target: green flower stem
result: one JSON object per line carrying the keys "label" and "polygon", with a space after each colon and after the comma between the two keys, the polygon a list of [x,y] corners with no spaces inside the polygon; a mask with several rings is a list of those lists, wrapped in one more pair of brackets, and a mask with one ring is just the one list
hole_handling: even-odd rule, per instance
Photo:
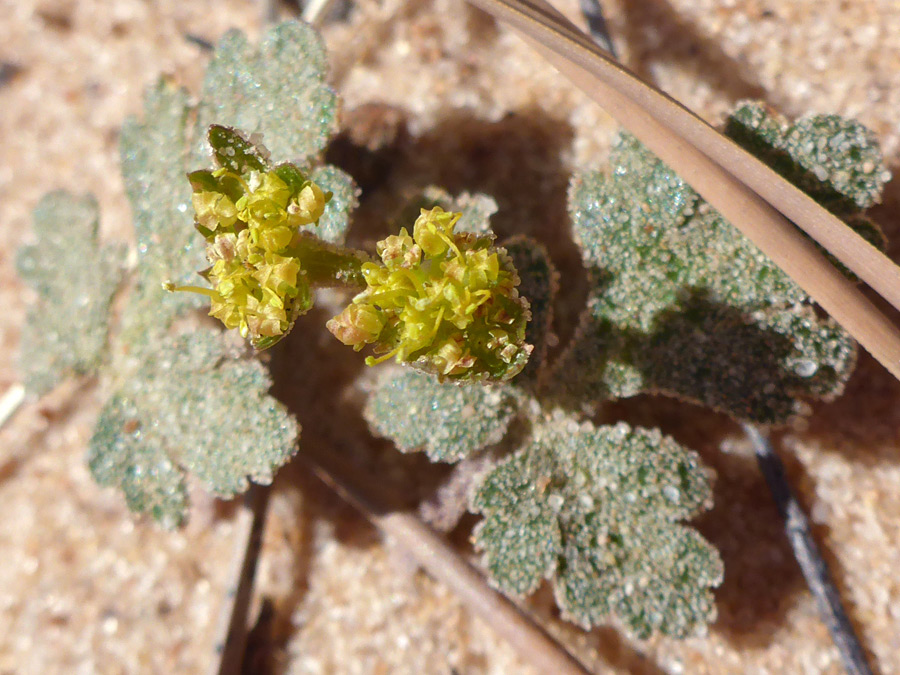
{"label": "green flower stem", "polygon": [[364,252],[329,243],[310,235],[304,235],[296,238],[284,252],[297,260],[311,287],[339,287],[351,290],[362,290],[366,284],[362,272],[362,265],[371,260]]}

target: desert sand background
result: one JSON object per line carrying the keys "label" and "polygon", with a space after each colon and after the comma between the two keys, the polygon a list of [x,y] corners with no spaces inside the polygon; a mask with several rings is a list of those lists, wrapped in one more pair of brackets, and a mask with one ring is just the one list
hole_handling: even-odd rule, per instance
{"label": "desert sand background", "polygon": [[[170,533],[128,513],[120,494],[94,485],[84,462],[85,446],[105,391],[104,381],[67,382],[41,401],[27,403],[0,437],[0,673],[204,673],[214,659],[214,628],[232,552],[233,508],[193,491],[195,509],[186,530]],[[336,154],[374,196],[363,203],[353,234],[361,241],[371,239],[387,203],[376,191],[385,185],[401,191],[429,182],[494,194],[500,204],[497,230],[511,232],[524,213],[548,226],[539,233],[574,281],[564,291],[561,316],[572,318],[583,295],[575,250],[557,235],[564,230],[566,184],[573,169],[602,165],[616,125],[512,33],[459,0],[360,0],[347,17],[327,22],[324,32],[349,130]],[[104,238],[129,242],[130,214],[118,169],[118,135],[124,116],[140,112],[142,91],[162,73],[196,92],[208,53],[187,35],[214,42],[231,26],[258,36],[266,13],[260,3],[244,1],[0,0],[0,392],[15,383],[19,332],[32,295],[14,275],[14,250],[29,239],[30,213],[43,192],[58,188],[97,195]],[[278,477],[256,585],[270,611],[253,636],[253,673],[529,673],[529,666],[439,584],[418,572],[351,510],[293,465]],[[789,116],[828,111],[857,118],[877,133],[893,173],[900,173],[900,3],[895,0],[604,0],[611,33],[625,64],[713,122],[741,98],[762,98]],[[716,415],[675,403],[640,399],[612,411],[634,422],[656,424],[700,452],[717,473],[716,506],[697,525],[722,550],[727,576],[717,594],[719,617],[706,637],[631,641],[611,627],[585,633],[557,621],[549,593],[539,593],[530,606],[598,672],[675,673],[840,673],[840,663],[788,547],[766,489],[737,427]],[[843,399],[816,407],[807,425],[778,435],[784,458],[878,673],[900,672],[900,384],[864,354]],[[381,443],[372,464],[395,481],[426,482],[433,472],[418,458],[400,460]],[[900,260],[900,182],[895,178],[874,215],[892,239],[891,255]],[[297,413],[305,429],[301,443],[328,442],[327,409],[312,403]],[[313,367],[301,387],[326,389],[329,376]],[[583,27],[576,0],[558,0],[557,6]],[[371,145],[370,164],[353,159],[353,145]],[[340,354],[322,338],[325,368]],[[357,362],[333,367],[356,372]]]}

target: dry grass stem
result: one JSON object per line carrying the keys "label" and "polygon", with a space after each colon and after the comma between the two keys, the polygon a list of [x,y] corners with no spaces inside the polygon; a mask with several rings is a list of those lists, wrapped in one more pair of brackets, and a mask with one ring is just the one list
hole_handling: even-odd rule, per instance
{"label": "dry grass stem", "polygon": [[23,403],[26,397],[26,392],[25,387],[20,384],[15,384],[10,386],[0,399],[0,428],[2,428],[6,423],[15,413]]}
{"label": "dry grass stem", "polygon": [[435,579],[446,585],[463,603],[517,650],[521,658],[534,666],[537,671],[562,675],[584,675],[590,672],[558,642],[511,601],[490,587],[482,574],[416,516],[408,512],[388,510],[380,500],[371,495],[370,482],[353,476],[353,469],[340,465],[334,458],[314,457],[307,452],[298,454],[297,459],[305,463],[315,475],[361,513],[384,534],[415,559],[417,563]]}
{"label": "dry grass stem", "polygon": [[745,424],[743,428],[753,445],[757,460],[784,523],[785,532],[800,568],[815,599],[822,617],[840,653],[844,667],[849,675],[872,675],[872,670],[868,664],[864,650],[842,603],[839,592],[832,579],[829,569],[813,536],[807,517],[793,493],[786,477],[784,467],[768,437],[754,425]]}
{"label": "dry grass stem", "polygon": [[896,307],[900,309],[900,268],[815,202],[670,97],[642,81],[614,61],[565,18],[543,0],[469,0],[523,34],[543,56],[684,178],[695,190],[747,236],[847,330],[896,377],[900,378],[900,331],[792,225],[791,219]]}

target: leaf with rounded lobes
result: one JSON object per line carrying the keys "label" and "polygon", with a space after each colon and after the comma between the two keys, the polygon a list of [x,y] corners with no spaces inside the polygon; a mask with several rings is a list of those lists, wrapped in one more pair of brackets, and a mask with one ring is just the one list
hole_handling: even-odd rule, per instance
{"label": "leaf with rounded lobes", "polygon": [[191,185],[186,179],[186,123],[188,111],[187,93],[162,80],[146,92],[143,122],[132,116],[126,120],[121,133],[120,152],[126,191],[132,207],[138,257],[136,287],[124,308],[122,342],[139,345],[156,339],[179,316],[204,304],[203,297],[192,293],[167,293],[160,285],[169,280],[178,285],[196,284],[196,271],[205,267],[204,242],[194,229],[191,204]]}
{"label": "leaf with rounded lobes", "polygon": [[38,293],[38,300],[30,306],[22,332],[19,361],[26,390],[36,396],[46,393],[67,376],[96,373],[103,361],[107,344],[110,302],[118,287],[123,273],[124,246],[101,246],[98,236],[99,213],[96,201],[90,194],[80,197],[61,191],[45,195],[34,210],[34,232],[37,242],[21,247],[15,259],[20,278]]}
{"label": "leaf with rounded lobes", "polygon": [[168,529],[183,525],[187,514],[188,499],[183,470],[176,466],[156,438],[149,438],[139,422],[141,413],[133,400],[128,397],[116,394],[106,402],[95,427],[91,440],[88,462],[92,474],[99,485],[118,487],[124,494],[129,509],[138,513],[147,513]]}
{"label": "leaf with rounded lobes", "polygon": [[792,123],[760,102],[746,101],[739,104],[726,122],[725,133],[831,211],[842,216],[852,215],[879,203],[884,185],[890,178],[875,134],[857,121],[834,115],[815,114],[801,118]]}
{"label": "leaf with rounded lobes", "polygon": [[486,516],[475,535],[476,545],[484,551],[486,564],[494,582],[505,592],[520,595],[534,591],[543,578],[551,578],[564,615],[588,628],[617,615],[640,638],[657,632],[680,637],[701,631],[715,614],[711,589],[722,582],[722,563],[715,549],[694,530],[678,522],[708,507],[711,497],[709,482],[697,455],[656,431],[633,429],[623,423],[598,428],[558,414],[551,420],[535,427],[532,440],[488,474],[474,496],[473,508]]}
{"label": "leaf with rounded lobes", "polygon": [[300,428],[282,405],[266,393],[272,383],[266,370],[257,360],[233,358],[228,354],[220,332],[202,328],[174,338],[165,338],[155,349],[142,352],[140,369],[118,389],[101,414],[101,419],[90,442],[89,463],[99,483],[121,486],[132,509],[148,512],[167,525],[181,524],[186,515],[187,502],[182,484],[184,472],[188,471],[213,493],[226,499],[247,489],[249,481],[270,484],[276,469],[288,461],[295,451]]}
{"label": "leaf with rounded lobes", "polygon": [[783,423],[806,410],[806,397],[832,397],[841,391],[855,364],[855,344],[833,320],[816,316],[810,298],[748,240],[634,138],[623,134],[612,155],[612,174],[588,173],[575,177],[570,190],[570,212],[594,286],[575,339],[555,369],[553,388],[561,400],[578,405],[587,400],[633,396],[644,392],[668,394],[701,403],[744,420],[772,424]]}
{"label": "leaf with rounded lobes", "polygon": [[434,461],[455,462],[502,440],[517,407],[511,389],[502,385],[440,383],[436,377],[409,369],[393,372],[382,381],[366,405],[365,416],[372,429],[380,435],[390,439],[405,453],[424,449],[428,457]]}
{"label": "leaf with rounded lobes", "polygon": [[321,39],[311,26],[298,22],[285,22],[267,31],[258,46],[252,46],[241,32],[232,30],[222,38],[207,69],[197,119],[197,146],[193,161],[202,166],[206,152],[206,129],[213,123],[240,129],[251,134],[263,134],[266,145],[273,157],[304,165],[321,152],[336,129],[336,95],[325,83],[327,60]]}

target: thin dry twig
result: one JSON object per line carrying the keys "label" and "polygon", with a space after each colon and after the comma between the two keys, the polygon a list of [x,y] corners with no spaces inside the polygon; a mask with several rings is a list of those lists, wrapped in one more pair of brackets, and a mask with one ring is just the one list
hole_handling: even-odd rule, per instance
{"label": "thin dry twig", "polygon": [[10,386],[0,399],[0,429],[9,421],[22,405],[26,397],[26,390],[24,386],[20,384],[15,384]]}
{"label": "thin dry twig", "polygon": [[609,32],[607,23],[602,11],[602,7],[599,0],[580,0],[580,5],[581,11],[587,22],[590,35],[599,46],[609,52],[614,58],[618,59],[618,55],[615,49],[611,36]]}
{"label": "thin dry twig", "polygon": [[468,0],[518,31],[556,68],[589,95],[689,183],[707,201],[738,228],[791,277],[889,371],[900,379],[900,332],[787,218],[792,220],[896,307],[900,308],[900,269],[833,215],[680,104],[618,65],[607,53],[543,0]]}
{"label": "thin dry twig", "polygon": [[328,14],[329,11],[333,6],[336,0],[308,0],[303,9],[301,18],[306,22],[312,25],[317,26],[321,23]]}
{"label": "thin dry twig", "polygon": [[250,604],[270,495],[270,486],[253,485],[245,495],[235,521],[234,534],[235,547],[228,579],[225,603],[220,614],[215,647],[218,656],[210,670],[210,675],[240,675],[247,639],[248,627],[247,616]]}
{"label": "thin dry twig", "polygon": [[872,675],[865,653],[841,601],[839,592],[832,579],[827,565],[813,536],[806,516],[791,489],[782,464],[769,439],[762,431],[753,425],[745,424],[743,428],[753,445],[757,460],[784,523],[785,532],[808,585],[816,600],[821,615],[840,653],[845,669],[849,675]]}
{"label": "thin dry twig", "polygon": [[[838,648],[846,670],[851,675],[869,675],[870,671],[860,642],[842,605],[839,593],[832,581],[826,564],[809,528],[808,521],[793,494],[782,464],[768,438],[760,429],[745,423],[744,429],[752,443],[761,470],[784,523],[789,541],[809,587],[817,602],[821,616]],[[582,0],[582,9],[589,19],[589,27],[595,39],[611,44],[598,0]],[[594,31],[602,31],[598,36]]]}
{"label": "thin dry twig", "polygon": [[513,646],[524,661],[534,666],[538,671],[563,675],[584,675],[590,672],[553,637],[511,601],[490,587],[481,573],[464,559],[416,516],[408,512],[386,510],[383,501],[373,495],[371,487],[362,488],[363,481],[353,476],[351,470],[340,465],[334,458],[314,457],[307,451],[297,456],[316,476],[361,513],[385,535],[413,557],[431,576],[451,589],[459,599]]}

